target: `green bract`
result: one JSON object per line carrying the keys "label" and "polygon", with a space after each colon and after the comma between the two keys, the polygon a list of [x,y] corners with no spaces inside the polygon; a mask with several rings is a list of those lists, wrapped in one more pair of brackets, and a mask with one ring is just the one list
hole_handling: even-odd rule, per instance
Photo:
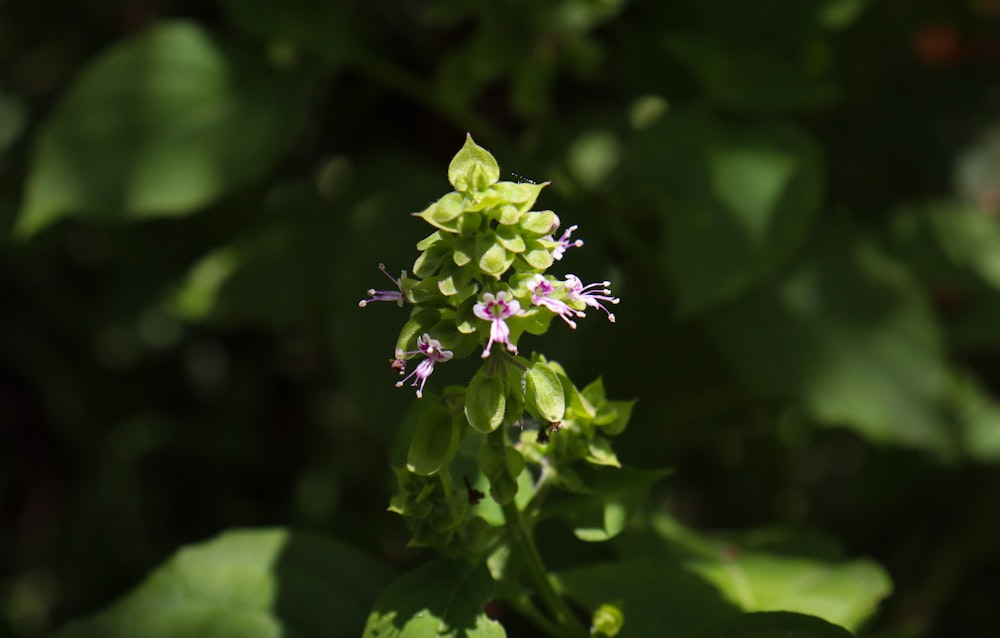
{"label": "green bract", "polygon": [[464,146],[456,155],[449,166],[448,173],[449,181],[458,192],[477,195],[498,181],[500,172],[498,164],[492,155],[473,141],[470,133],[466,139]]}

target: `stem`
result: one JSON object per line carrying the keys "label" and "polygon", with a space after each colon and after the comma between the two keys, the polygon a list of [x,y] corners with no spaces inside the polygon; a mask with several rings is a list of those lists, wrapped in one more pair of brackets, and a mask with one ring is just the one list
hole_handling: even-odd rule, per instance
{"label": "stem", "polygon": [[531,531],[525,522],[515,503],[511,502],[502,507],[512,539],[513,549],[527,571],[529,579],[540,599],[567,638],[587,637],[590,633],[584,628],[567,603],[555,590],[548,578],[548,573],[535,544]]}

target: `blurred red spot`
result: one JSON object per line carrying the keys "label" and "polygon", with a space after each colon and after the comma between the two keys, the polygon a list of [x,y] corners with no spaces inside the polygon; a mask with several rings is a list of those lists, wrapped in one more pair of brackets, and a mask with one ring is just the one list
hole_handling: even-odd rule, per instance
{"label": "blurred red spot", "polygon": [[928,66],[941,68],[951,66],[959,62],[963,56],[964,48],[961,36],[956,29],[948,25],[928,25],[917,30],[913,33],[912,40],[914,51],[918,58]]}

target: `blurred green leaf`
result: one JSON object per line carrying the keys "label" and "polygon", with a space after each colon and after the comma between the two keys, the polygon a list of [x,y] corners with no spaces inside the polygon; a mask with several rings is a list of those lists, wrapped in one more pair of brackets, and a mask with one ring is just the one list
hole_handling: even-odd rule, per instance
{"label": "blurred green leaf", "polygon": [[140,36],[117,45],[91,62],[45,123],[36,144],[17,232],[27,236],[63,217],[80,214],[103,220],[189,214],[263,175],[288,140],[300,109],[301,89],[295,77],[279,74],[244,52],[218,43],[195,23],[177,22],[159,24]]}
{"label": "blurred green leaf", "polygon": [[271,2],[267,0],[224,0],[223,6],[230,20],[241,29],[253,35],[267,40],[274,45],[303,49],[318,57],[329,66],[339,66],[347,61],[359,46],[359,34],[364,31],[362,20],[351,18],[364,7],[352,2],[330,2],[323,0],[296,0],[281,2]]}
{"label": "blurred green leaf", "polygon": [[944,254],[954,266],[965,269],[975,274],[1000,294],[1000,219],[976,207],[951,204],[941,204],[925,208],[923,212],[924,218],[930,230]]}
{"label": "blurred green leaf", "polygon": [[620,534],[628,523],[639,510],[654,484],[669,474],[669,470],[648,471],[625,467],[617,468],[594,468],[582,467],[577,471],[584,488],[582,493],[552,503],[546,510],[546,515],[561,515],[573,526],[573,533],[579,539],[590,542],[600,542],[608,540]]}
{"label": "blurred green leaf", "polygon": [[617,638],[646,638],[652,636],[663,638],[679,638],[720,619],[739,614],[739,609],[721,597],[716,589],[697,576],[647,558],[593,564],[556,573],[557,585],[569,598],[593,612],[609,601],[623,601],[621,607],[625,614],[625,622]]}
{"label": "blurred green leaf", "polygon": [[274,638],[281,636],[304,636],[357,635],[364,626],[365,617],[380,588],[391,578],[386,568],[355,549],[329,538],[277,529],[231,531],[205,543],[183,549],[155,571],[139,587],[105,611],[70,624],[57,634],[57,638],[131,638],[140,634],[146,638],[175,638],[179,636]]}
{"label": "blurred green leaf", "polygon": [[840,97],[840,90],[832,81],[808,72],[803,63],[797,63],[778,53],[756,48],[740,48],[722,40],[702,35],[678,35],[669,36],[666,42],[666,50],[693,74],[709,97],[725,107],[753,110],[782,110],[829,106]]}
{"label": "blurred green leaf", "polygon": [[725,39],[767,50],[780,50],[821,34],[825,30],[833,30],[846,27],[858,18],[870,0],[761,0],[751,3],[728,0],[688,0],[698,11],[708,31],[719,34]]}
{"label": "blurred green leaf", "polygon": [[384,589],[379,596],[365,626],[363,638],[424,638],[428,636],[466,636],[470,638],[501,638],[506,635],[502,626],[485,615],[484,607],[493,595],[495,584],[485,564],[471,565],[465,561],[441,558],[431,562],[403,575]]}
{"label": "blurred green leaf", "polygon": [[815,418],[827,423],[851,427],[873,440],[921,448],[947,456],[954,451],[941,406],[948,376],[940,334],[930,308],[908,274],[898,264],[844,226],[831,226],[795,267],[772,284],[710,314],[708,324],[716,342],[745,383],[766,395],[801,401]]}
{"label": "blurred green leaf", "polygon": [[742,615],[726,620],[707,629],[696,633],[691,638],[851,638],[851,634],[843,628],[813,616],[784,612],[762,612]]}
{"label": "blurred green leaf", "polygon": [[702,115],[674,111],[641,133],[634,146],[632,174],[638,188],[654,196],[666,224],[664,264],[678,295],[679,312],[684,315],[695,314],[746,289],[768,275],[788,259],[799,246],[820,209],[823,185],[821,153],[809,136],[794,127],[778,122],[747,125],[728,125]]}
{"label": "blurred green leaf", "polygon": [[963,451],[971,457],[983,462],[1000,462],[1000,403],[972,378],[956,379],[953,390],[957,413],[957,420],[960,425]]}

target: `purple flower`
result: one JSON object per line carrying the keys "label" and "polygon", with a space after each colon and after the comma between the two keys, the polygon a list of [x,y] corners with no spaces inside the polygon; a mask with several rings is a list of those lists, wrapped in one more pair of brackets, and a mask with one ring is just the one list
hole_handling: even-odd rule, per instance
{"label": "purple flower", "polygon": [[540,274],[536,274],[533,279],[527,286],[532,294],[531,299],[533,304],[545,307],[557,315],[572,328],[576,329],[576,323],[569,317],[574,316],[581,317],[586,316],[584,312],[573,309],[564,301],[556,299],[551,296],[556,290],[552,283]]}
{"label": "purple flower", "polygon": [[567,228],[558,241],[557,247],[552,250],[552,256],[554,260],[561,260],[565,253],[568,247],[582,247],[584,244],[583,240],[579,239],[571,241],[569,238],[571,235],[578,227],[576,224]]}
{"label": "purple flower", "polygon": [[363,308],[369,303],[375,301],[395,301],[399,307],[402,307],[405,299],[402,288],[402,281],[406,276],[406,270],[402,271],[401,275],[399,279],[392,277],[386,270],[385,265],[380,263],[379,268],[396,286],[398,290],[380,290],[370,289],[366,292],[370,298],[359,301],[359,307]]}
{"label": "purple flower", "polygon": [[608,288],[610,281],[604,281],[583,285],[580,279],[571,273],[566,280],[566,297],[569,301],[581,302],[588,306],[601,309],[607,313],[610,322],[615,322],[615,316],[601,302],[607,302],[613,304],[618,304],[620,299],[610,296],[612,291]]}
{"label": "purple flower", "polygon": [[396,383],[396,387],[402,387],[405,382],[414,377],[411,387],[417,387],[416,396],[421,399],[426,381],[433,372],[435,363],[450,360],[453,355],[452,351],[442,349],[440,342],[429,337],[429,334],[425,333],[417,339],[417,350],[405,352],[397,351],[397,361],[405,355],[412,355],[423,354],[426,358],[421,361],[414,370],[403,379]]}
{"label": "purple flower", "polygon": [[523,314],[518,301],[514,299],[508,299],[507,291],[501,291],[495,294],[489,293],[484,293],[481,298],[481,302],[474,305],[473,311],[476,316],[492,323],[488,343],[482,354],[482,358],[489,357],[493,343],[500,343],[505,344],[508,350],[516,354],[517,350],[516,346],[509,341],[510,330],[505,321],[509,317]]}

